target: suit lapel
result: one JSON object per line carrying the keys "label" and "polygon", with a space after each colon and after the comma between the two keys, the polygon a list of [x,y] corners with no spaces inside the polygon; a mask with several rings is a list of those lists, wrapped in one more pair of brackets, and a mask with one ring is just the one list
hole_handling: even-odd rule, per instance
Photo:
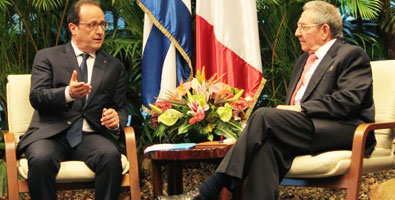
{"label": "suit lapel", "polygon": [[70,42],[65,45],[64,56],[66,58],[65,63],[66,61],[66,68],[67,66],[69,73],[70,71],[69,78],[70,80],[73,70],[77,70],[77,78],[78,80],[82,80],[82,79],[78,63],[77,58],[71,44],[71,42]]}
{"label": "suit lapel", "polygon": [[103,77],[108,61],[108,58],[99,50],[96,55],[96,57],[95,61],[91,78],[91,83],[92,89],[85,104],[84,109],[90,102],[90,101],[94,96],[97,91],[98,87],[99,87]]}
{"label": "suit lapel", "polygon": [[336,56],[339,46],[342,42],[341,40],[337,39],[330,49],[328,51],[319,64],[309,82],[305,92],[302,98],[301,102],[304,102],[311,94],[317,86],[320,81],[323,77],[325,73],[332,64],[333,62],[333,58]]}

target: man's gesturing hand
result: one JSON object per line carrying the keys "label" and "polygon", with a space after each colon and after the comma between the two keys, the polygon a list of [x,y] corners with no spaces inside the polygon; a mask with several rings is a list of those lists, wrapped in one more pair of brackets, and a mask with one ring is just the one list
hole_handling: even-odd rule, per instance
{"label": "man's gesturing hand", "polygon": [[90,93],[91,91],[91,85],[87,83],[83,82],[78,82],[77,77],[77,72],[75,69],[72,74],[71,79],[69,85],[69,94],[72,99],[79,99],[84,97]]}
{"label": "man's gesturing hand", "polygon": [[108,108],[103,108],[101,122],[101,124],[107,128],[113,129],[118,128],[119,124],[119,116],[116,110],[115,110],[111,108],[107,109]]}

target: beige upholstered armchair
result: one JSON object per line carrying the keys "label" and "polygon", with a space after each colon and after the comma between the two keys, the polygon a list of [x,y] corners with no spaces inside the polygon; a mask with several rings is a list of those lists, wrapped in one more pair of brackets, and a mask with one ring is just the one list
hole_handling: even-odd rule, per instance
{"label": "beige upholstered armchair", "polygon": [[[27,182],[26,181],[28,170],[27,159],[23,158],[18,160],[16,158],[16,145],[19,140],[19,136],[26,131],[30,123],[33,113],[33,109],[30,104],[29,100],[29,96],[31,76],[28,73],[23,75],[9,75],[7,86],[7,106],[9,131],[4,134],[5,143],[8,191],[8,196],[9,200],[19,200],[19,192],[28,192]],[[125,127],[125,136],[127,155],[122,155],[123,178],[122,187],[130,188],[131,196],[133,200],[140,200],[140,190],[135,135],[132,127]],[[95,174],[81,161],[67,161],[61,163],[60,171],[57,176],[57,189],[94,188],[94,178]],[[23,178],[18,181],[18,175]]]}
{"label": "beige upholstered armchair", "polygon": [[[395,168],[394,146],[395,124],[395,60],[389,60],[387,61],[377,61],[371,62],[373,77],[373,93],[376,113],[375,118],[376,123],[361,124],[355,132],[353,143],[352,151],[335,151],[325,152],[314,156],[310,155],[300,156],[296,157],[289,172],[286,176],[287,178],[283,180],[282,185],[290,185],[328,187],[347,188],[347,199],[350,200],[358,199],[359,195],[361,173],[373,172],[383,170]],[[377,145],[374,150],[370,158],[363,158],[364,144],[367,134],[370,130],[374,130],[377,141]]]}

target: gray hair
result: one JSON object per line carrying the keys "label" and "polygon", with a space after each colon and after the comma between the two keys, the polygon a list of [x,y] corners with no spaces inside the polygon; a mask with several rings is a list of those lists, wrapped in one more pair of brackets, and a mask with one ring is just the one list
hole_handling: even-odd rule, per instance
{"label": "gray hair", "polygon": [[309,10],[313,10],[314,14],[313,19],[315,23],[323,25],[324,24],[328,24],[330,28],[332,38],[339,38],[343,37],[342,24],[342,20],[340,12],[336,7],[329,3],[322,1],[311,1],[306,3],[303,7],[303,11]]}

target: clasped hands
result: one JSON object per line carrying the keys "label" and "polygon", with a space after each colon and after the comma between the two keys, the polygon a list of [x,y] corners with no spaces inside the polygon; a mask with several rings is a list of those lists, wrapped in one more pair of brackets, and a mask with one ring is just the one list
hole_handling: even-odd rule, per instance
{"label": "clasped hands", "polygon": [[[88,83],[83,82],[79,82],[77,79],[77,72],[78,71],[74,70],[71,77],[69,85],[69,94],[72,99],[77,99],[84,98],[88,95],[90,94],[92,86]],[[103,108],[102,113],[101,121],[101,125],[105,126],[106,128],[113,129],[118,128],[119,124],[119,116],[117,112],[117,111],[112,108]]]}

